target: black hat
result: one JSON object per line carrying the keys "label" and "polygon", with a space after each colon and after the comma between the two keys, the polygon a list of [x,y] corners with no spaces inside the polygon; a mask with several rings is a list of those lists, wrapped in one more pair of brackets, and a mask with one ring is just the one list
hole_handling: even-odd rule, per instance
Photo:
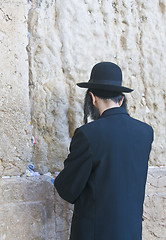
{"label": "black hat", "polygon": [[100,62],[94,66],[91,72],[90,80],[87,82],[77,83],[78,86],[82,88],[96,89],[109,91],[118,92],[132,92],[133,90],[129,88],[125,87],[122,86],[122,72],[119,66],[111,62]]}

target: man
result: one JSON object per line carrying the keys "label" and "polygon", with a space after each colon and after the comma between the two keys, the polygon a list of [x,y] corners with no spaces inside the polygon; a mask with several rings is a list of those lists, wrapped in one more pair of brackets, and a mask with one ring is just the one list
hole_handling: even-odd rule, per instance
{"label": "man", "polygon": [[142,240],[142,219],[144,198],[149,156],[153,139],[153,131],[150,126],[129,116],[125,108],[121,107],[124,97],[123,92],[130,92],[133,90],[122,86],[122,75],[121,70],[116,64],[109,62],[102,62],[95,65],[92,70],[89,82],[76,84],[80,87],[88,88],[88,94],[90,94],[93,104],[100,114],[95,121],[86,124],[77,129],[74,134],[70,147],[70,153],[64,163],[64,168],[55,180],[55,186],[60,196],[67,201],[74,204],[74,210],[72,222],[70,240]]}

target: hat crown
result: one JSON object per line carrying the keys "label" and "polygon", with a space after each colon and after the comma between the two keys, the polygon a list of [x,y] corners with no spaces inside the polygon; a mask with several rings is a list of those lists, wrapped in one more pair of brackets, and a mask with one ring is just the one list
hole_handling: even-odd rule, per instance
{"label": "hat crown", "polygon": [[105,90],[112,92],[132,92],[133,90],[129,88],[122,86],[122,72],[119,66],[111,62],[101,62],[99,63],[98,63],[93,67],[91,72],[89,81],[88,82],[84,82],[78,83],[77,84],[79,87],[84,88],[94,89]]}
{"label": "hat crown", "polygon": [[92,83],[98,83],[102,84],[107,83],[107,84],[116,85],[120,86],[122,83],[122,72],[120,68],[120,67],[115,64],[111,62],[102,62],[97,64],[92,68],[92,69],[89,82]]}

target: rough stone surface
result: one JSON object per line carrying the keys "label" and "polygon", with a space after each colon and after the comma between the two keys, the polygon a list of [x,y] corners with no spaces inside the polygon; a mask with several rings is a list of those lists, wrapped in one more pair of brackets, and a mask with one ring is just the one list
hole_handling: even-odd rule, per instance
{"label": "rough stone surface", "polygon": [[69,239],[70,229],[72,217],[73,209],[73,205],[68,203],[60,198],[60,197],[56,191],[55,189],[55,217],[56,235],[56,240],[67,240]]}
{"label": "rough stone surface", "polygon": [[48,177],[43,177],[17,178],[13,178],[6,179],[0,179],[0,240],[55,240],[55,220],[54,207],[55,203],[54,194],[54,187],[52,183]]}
{"label": "rough stone surface", "polygon": [[27,5],[26,1],[13,0],[0,0],[0,52],[1,50],[0,59],[0,137],[0,175],[19,175],[25,172],[25,170],[27,163],[31,158],[31,146],[30,113],[29,88],[28,59],[26,48],[28,43],[27,38]]}
{"label": "rough stone surface", "polygon": [[[127,95],[128,99],[129,112],[132,116],[151,124],[155,132],[155,138],[150,160],[151,165],[166,165],[165,159],[166,111],[166,56],[164,52],[166,48],[166,0],[151,1],[134,0],[86,0],[82,1],[54,0],[0,0],[0,7],[0,137],[0,177],[7,175],[11,176],[23,174],[29,162],[34,162],[37,170],[42,173],[60,170],[66,157],[70,140],[76,127],[79,127],[82,123],[83,114],[82,109],[85,90],[76,87],[76,82],[87,81],[92,66],[99,61],[112,61],[120,65],[124,74],[124,85],[136,89],[132,94]],[[0,178],[0,240],[67,240],[69,234],[72,212],[72,205],[62,201],[54,190],[53,185],[47,177],[40,176],[32,178]],[[149,240],[166,239],[166,167],[151,167],[149,171],[144,210],[143,235],[143,240]],[[33,155],[31,140],[32,135],[36,138],[36,143],[33,147]]]}
{"label": "rough stone surface", "polygon": [[144,211],[143,232],[143,236],[144,236],[143,240],[153,240],[162,239],[160,240],[166,239],[166,167],[150,167],[149,170],[146,188],[146,196],[144,206]]}
{"label": "rough stone surface", "polygon": [[64,0],[47,0],[39,1],[33,0],[30,6],[28,27],[29,25],[30,39],[28,49],[29,53],[30,71],[30,89],[32,105],[32,117],[33,129],[37,142],[33,152],[33,160],[36,164],[38,169],[42,172],[58,170],[62,168],[62,161],[65,159],[68,152],[68,145],[75,128],[80,126],[82,123],[83,112],[82,111],[83,99],[85,91],[76,87],[76,82],[87,81],[89,77],[90,70],[94,64],[100,61],[112,61],[119,64],[122,68],[124,75],[124,85],[136,89],[133,93],[128,95],[128,103],[130,115],[151,124],[155,131],[155,139],[150,161],[151,165],[165,165],[165,136],[166,132],[165,125],[166,114],[165,110],[166,94],[166,86],[165,82],[166,70],[166,57],[163,50],[166,49],[166,40],[165,42],[166,30],[165,24],[166,18],[166,1],[140,1],[125,0],[115,1],[111,0],[107,1],[97,0],[72,1]]}
{"label": "rough stone surface", "polygon": [[[136,89],[133,93],[127,95],[129,100],[129,112],[132,116],[151,124],[155,131],[155,138],[150,160],[150,165],[165,165],[164,153],[166,153],[165,144],[166,129],[165,124],[166,115],[165,111],[166,89],[165,79],[166,73],[166,57],[164,53],[166,46],[165,36],[166,32],[165,22],[166,18],[166,0],[154,1],[142,1],[123,0],[118,1],[86,0],[82,1],[52,0],[32,0],[27,1],[19,0],[2,0],[0,4],[0,46],[1,50],[0,85],[0,175],[22,175],[30,160],[34,162],[37,170],[41,173],[52,172],[62,169],[63,161],[67,157],[70,140],[75,129],[82,124],[83,113],[82,109],[85,90],[76,87],[76,82],[87,81],[92,67],[98,61],[112,61],[121,65],[124,75],[124,85]],[[32,134],[35,138],[37,143],[33,147],[33,156],[32,151],[31,140]],[[32,117],[32,126],[29,125]]]}
{"label": "rough stone surface", "polygon": [[[0,239],[5,240],[68,240],[69,233],[73,208],[73,205],[69,204],[61,199],[55,190],[50,177],[41,176],[39,177],[19,178],[14,177],[8,178],[0,178]],[[150,167],[149,170],[146,188],[146,195],[144,207],[143,236],[143,240],[166,240],[166,167]]]}

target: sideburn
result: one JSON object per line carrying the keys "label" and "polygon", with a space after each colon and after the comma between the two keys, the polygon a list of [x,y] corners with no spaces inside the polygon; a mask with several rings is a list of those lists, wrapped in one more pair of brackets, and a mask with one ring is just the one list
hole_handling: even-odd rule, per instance
{"label": "sideburn", "polygon": [[90,93],[89,94],[89,90],[87,90],[84,101],[84,123],[86,124],[88,121],[88,117],[89,117],[93,120],[97,120],[100,116],[98,109],[93,105],[92,97]]}

